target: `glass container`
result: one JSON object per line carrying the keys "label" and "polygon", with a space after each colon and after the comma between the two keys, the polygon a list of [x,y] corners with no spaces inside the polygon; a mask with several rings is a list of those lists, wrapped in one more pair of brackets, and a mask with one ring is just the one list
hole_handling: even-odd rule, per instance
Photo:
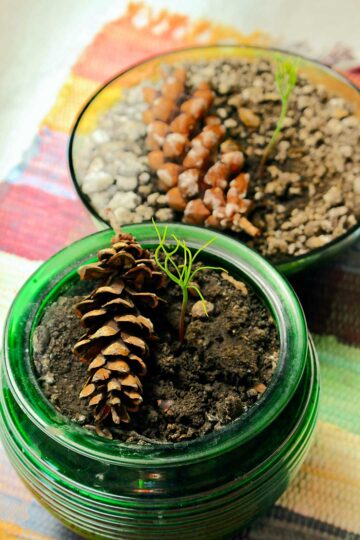
{"label": "glass container", "polygon": [[[274,503],[286,488],[302,462],[309,447],[317,416],[319,388],[319,374],[316,356],[297,297],[287,282],[269,263],[245,246],[224,235],[218,234],[215,242],[206,248],[204,259],[227,267],[231,274],[245,281],[256,290],[271,312],[277,325],[280,344],[279,362],[267,390],[255,404],[238,419],[220,430],[191,441],[140,446],[104,439],[68,420],[56,411],[41,391],[34,370],[31,341],[33,332],[48,305],[79,279],[76,271],[79,265],[95,259],[98,250],[108,245],[113,232],[106,230],[84,238],[59,252],[41,266],[20,290],[9,313],[5,330],[1,369],[0,402],[0,435],[9,458],[17,472],[39,502],[68,527],[89,539],[221,539],[235,533]],[[215,235],[213,231],[179,224],[169,225],[175,234],[186,241],[191,249],[197,249]],[[147,224],[124,227],[146,247],[155,247],[157,240],[153,227]]]}
{"label": "glass container", "polygon": [[[99,118],[118,102],[122,99],[124,90],[137,85],[144,80],[150,80],[155,82],[162,77],[161,66],[165,64],[173,65],[179,62],[191,61],[195,63],[201,61],[220,59],[246,59],[250,62],[263,58],[271,60],[275,60],[279,52],[293,60],[300,59],[300,73],[305,75],[314,84],[322,84],[332,93],[353,103],[356,115],[360,117],[360,96],[359,89],[339,73],[327,66],[315,61],[277,49],[246,46],[220,45],[222,46],[211,46],[195,47],[158,55],[133,66],[118,75],[101,87],[82,109],[73,129],[69,146],[69,160],[70,170],[74,185],[81,200],[92,215],[96,225],[100,229],[107,227],[108,223],[101,217],[91,203],[90,199],[82,190],[82,149],[87,136],[97,129]],[[356,222],[347,232],[321,247],[310,251],[305,254],[287,258],[276,264],[279,270],[287,275],[293,274],[332,257],[347,247],[360,237],[360,223]]]}

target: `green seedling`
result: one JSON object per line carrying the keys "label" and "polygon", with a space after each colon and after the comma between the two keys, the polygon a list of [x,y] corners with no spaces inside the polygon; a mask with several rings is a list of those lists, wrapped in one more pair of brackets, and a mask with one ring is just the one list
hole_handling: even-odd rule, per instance
{"label": "green seedling", "polygon": [[[206,306],[206,302],[202,293],[197,285],[193,281],[196,275],[200,272],[208,270],[212,270],[227,271],[220,267],[210,266],[206,266],[201,263],[194,270],[193,267],[195,262],[202,251],[217,239],[214,237],[207,242],[193,254],[184,240],[178,239],[175,234],[171,235],[176,243],[174,246],[166,246],[168,228],[166,225],[162,235],[153,219],[153,224],[159,239],[159,243],[155,251],[154,257],[156,262],[159,267],[168,277],[172,281],[179,286],[182,292],[182,303],[179,322],[179,341],[183,343],[185,335],[185,319],[189,296],[189,289],[194,290],[198,295],[202,303],[204,313],[208,315]],[[183,262],[180,263],[174,260],[175,256]]]}
{"label": "green seedling", "polygon": [[289,99],[296,84],[299,65],[299,61],[279,56],[276,61],[275,78],[275,83],[281,99],[281,110],[275,129],[269,142],[265,149],[260,162],[258,172],[260,179],[263,175],[266,162],[277,142],[288,110]]}

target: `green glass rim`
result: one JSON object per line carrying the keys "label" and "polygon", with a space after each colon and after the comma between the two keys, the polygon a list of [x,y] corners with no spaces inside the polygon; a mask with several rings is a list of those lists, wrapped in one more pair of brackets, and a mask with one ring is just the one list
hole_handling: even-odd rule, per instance
{"label": "green glass rim", "polygon": [[[157,54],[133,64],[113,77],[101,86],[86,103],[77,117],[71,132],[68,148],[68,160],[70,173],[74,187],[82,203],[94,218],[105,226],[109,226],[108,222],[99,215],[83,192],[78,182],[74,162],[74,143],[77,136],[77,129],[88,109],[96,99],[106,88],[126,74],[137,68],[160,58],[172,57],[196,50],[223,49],[225,54],[228,49],[238,50],[241,57],[241,51],[254,51],[258,56],[271,57],[279,53],[294,58],[300,59],[303,64],[313,66],[340,81],[353,90],[360,97],[360,88],[344,75],[325,64],[317,60],[284,49],[273,47],[265,47],[250,45],[239,45],[224,44],[220,45],[208,45],[180,48]],[[275,265],[284,275],[290,275],[295,273],[348,247],[360,237],[360,219],[343,234],[323,246],[314,249],[304,254],[285,258]]]}
{"label": "green glass rim", "polygon": [[[80,453],[125,465],[166,466],[205,459],[229,451],[257,434],[277,417],[292,397],[303,373],[308,349],[308,335],[304,315],[296,295],[284,277],[269,263],[254,251],[225,235],[206,229],[179,224],[160,224],[160,232],[166,226],[179,237],[186,240],[190,248],[196,249],[215,236],[217,240],[206,249],[205,253],[211,257],[216,257],[242,275],[261,295],[270,308],[276,322],[280,338],[280,355],[278,365],[267,390],[257,402],[237,420],[226,426],[221,430],[192,441],[140,446],[102,439],[59,414],[42,393],[33,370],[31,358],[31,336],[36,322],[40,316],[43,306],[56,296],[81,264],[95,257],[98,250],[108,245],[113,232],[109,229],[86,237],[72,244],[56,254],[37,269],[20,290],[9,312],[4,333],[4,365],[6,377],[16,401],[37,426],[62,444]],[[122,231],[132,233],[145,247],[154,247],[158,242],[153,226],[146,223],[124,227]]]}

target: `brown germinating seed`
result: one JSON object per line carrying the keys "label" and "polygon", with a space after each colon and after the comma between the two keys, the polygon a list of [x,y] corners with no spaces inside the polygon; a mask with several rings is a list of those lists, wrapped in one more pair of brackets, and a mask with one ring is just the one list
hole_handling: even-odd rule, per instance
{"label": "brown germinating seed", "polygon": [[334,95],[322,85],[310,83],[306,77],[300,75],[290,98],[289,106],[279,140],[266,164],[264,176],[258,179],[257,172],[260,159],[276,125],[280,110],[280,98],[274,83],[274,66],[268,61],[260,59],[252,63],[242,60],[219,60],[186,64],[177,68],[164,66],[162,79],[156,84],[145,82],[128,90],[123,100],[107,112],[99,121],[97,129],[85,139],[77,173],[83,191],[99,214],[106,219],[111,214],[119,225],[147,220],[178,220],[234,231],[242,240],[274,260],[300,255],[324,245],[344,233],[358,221],[360,213],[360,123],[352,104]]}

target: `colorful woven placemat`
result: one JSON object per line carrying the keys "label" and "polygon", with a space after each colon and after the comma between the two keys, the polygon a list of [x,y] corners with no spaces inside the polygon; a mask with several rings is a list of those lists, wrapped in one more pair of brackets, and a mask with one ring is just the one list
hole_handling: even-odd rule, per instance
{"label": "colorful woven placemat", "polygon": [[[42,261],[64,246],[95,230],[90,218],[78,199],[70,181],[67,163],[67,147],[70,130],[81,107],[102,83],[124,68],[156,53],[194,44],[227,42],[266,45],[272,40],[260,31],[247,36],[234,29],[205,21],[191,21],[186,16],[161,12],[154,15],[147,6],[132,4],[124,16],[106,25],[80,57],[59,94],[54,106],[42,123],[23,162],[16,167],[0,185],[0,315],[2,324],[11,302],[22,283]],[[358,402],[360,391],[360,243],[332,264],[294,279],[293,283],[303,302],[311,329],[316,332],[315,341],[321,364],[322,388],[320,419],[315,442],[305,463],[292,485],[267,515],[259,519],[247,530],[239,533],[238,538],[253,540],[292,539],[313,539],[326,540],[337,538],[360,540],[360,422]],[[0,446],[0,540],[73,540],[77,537],[59,524],[35,501],[16,476]],[[354,68],[349,76],[360,84],[360,71]],[[326,59],[339,61],[339,51],[333,51]]]}

